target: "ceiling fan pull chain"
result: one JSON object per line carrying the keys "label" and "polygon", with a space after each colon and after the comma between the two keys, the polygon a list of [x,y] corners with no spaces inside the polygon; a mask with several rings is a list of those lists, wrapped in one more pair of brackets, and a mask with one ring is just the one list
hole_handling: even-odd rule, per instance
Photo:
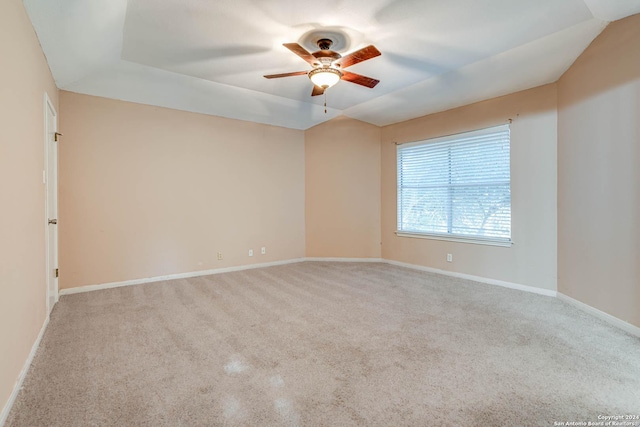
{"label": "ceiling fan pull chain", "polygon": [[324,110],[325,114],[327,114],[326,101],[326,91],[325,89],[324,96]]}

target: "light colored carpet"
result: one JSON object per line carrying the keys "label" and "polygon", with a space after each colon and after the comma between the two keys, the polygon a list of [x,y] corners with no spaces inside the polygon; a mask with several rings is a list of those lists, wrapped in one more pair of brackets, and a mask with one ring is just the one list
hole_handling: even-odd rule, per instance
{"label": "light colored carpet", "polygon": [[599,415],[640,414],[640,340],[577,310],[556,299],[383,264],[328,263],[306,262],[297,264],[105,290],[61,297],[28,375],[7,422],[7,426],[115,426],[304,425],[308,426],[553,425],[554,421],[597,421]]}

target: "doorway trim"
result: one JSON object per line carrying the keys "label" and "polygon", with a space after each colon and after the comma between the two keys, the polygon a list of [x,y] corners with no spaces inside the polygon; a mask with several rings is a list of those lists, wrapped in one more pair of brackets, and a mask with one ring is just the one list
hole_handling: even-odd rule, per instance
{"label": "doorway trim", "polygon": [[[44,135],[44,162],[43,179],[45,203],[44,221],[45,231],[45,255],[46,279],[45,283],[46,287],[46,299],[47,319],[49,317],[54,305],[58,302],[59,297],[58,280],[51,275],[52,269],[59,267],[52,265],[52,254],[50,254],[50,231],[48,222],[49,218],[49,178],[51,173],[55,173],[56,191],[54,195],[56,202],[56,207],[58,198],[57,189],[58,168],[56,164],[55,171],[49,171],[49,159],[51,155],[49,143],[57,131],[58,127],[58,115],[53,103],[45,91],[43,104]],[[58,242],[56,238],[56,243],[54,259],[58,260]],[[53,119],[53,123],[49,123],[47,117],[48,111],[52,113]],[[51,292],[53,292],[53,304],[50,304]]]}

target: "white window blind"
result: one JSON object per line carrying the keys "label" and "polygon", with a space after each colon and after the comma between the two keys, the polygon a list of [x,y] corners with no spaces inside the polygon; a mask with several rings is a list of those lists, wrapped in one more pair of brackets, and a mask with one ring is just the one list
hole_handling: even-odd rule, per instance
{"label": "white window blind", "polygon": [[397,146],[397,184],[398,234],[467,239],[501,243],[511,243],[510,155],[510,131],[509,124],[485,129]]}

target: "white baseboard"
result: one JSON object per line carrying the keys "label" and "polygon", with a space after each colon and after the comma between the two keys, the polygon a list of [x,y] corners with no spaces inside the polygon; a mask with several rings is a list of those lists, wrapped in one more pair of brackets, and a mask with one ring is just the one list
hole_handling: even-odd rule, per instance
{"label": "white baseboard", "polygon": [[305,258],[294,259],[264,263],[246,265],[199,271],[144,278],[124,281],[99,284],[63,289],[58,292],[60,296],[93,291],[140,284],[179,279],[196,277],[223,273],[240,271],[268,267],[303,262]]}
{"label": "white baseboard", "polygon": [[35,341],[19,375],[13,390],[0,415],[0,427],[4,426],[12,407],[25,379],[43,336],[49,322],[49,316],[46,316],[44,323]]}
{"label": "white baseboard", "polygon": [[612,325],[617,327],[635,336],[640,337],[640,328],[611,315],[561,293],[559,291],[556,296],[561,300]]}
{"label": "white baseboard", "polygon": [[391,260],[385,259],[383,262],[393,265],[439,274],[488,284],[542,295],[546,296],[555,297],[558,292],[555,291],[524,285],[477,276],[443,270]]}
{"label": "white baseboard", "polygon": [[385,262],[385,260],[378,258],[351,258],[329,257],[308,257],[303,259],[303,261],[324,262],[355,262],[374,263],[378,263]]}

